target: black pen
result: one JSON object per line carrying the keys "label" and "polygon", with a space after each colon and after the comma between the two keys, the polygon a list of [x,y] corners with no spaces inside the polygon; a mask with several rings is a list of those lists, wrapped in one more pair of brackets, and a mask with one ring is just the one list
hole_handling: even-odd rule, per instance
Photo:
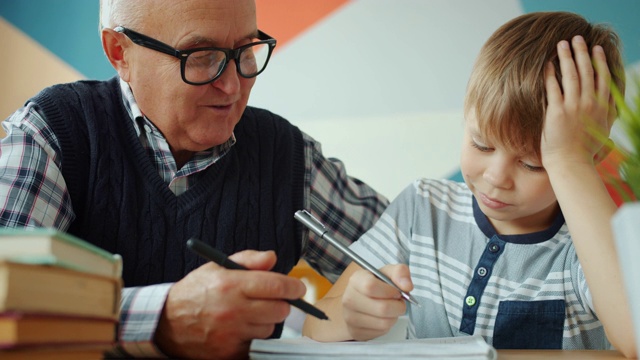
{"label": "black pen", "polygon": [[[230,260],[225,254],[201,241],[193,238],[187,241],[187,247],[199,255],[208,260],[212,261],[221,266],[227,269],[234,270],[248,270],[247,268]],[[322,320],[329,320],[326,314],[319,309],[303,300],[304,299],[296,299],[294,300],[284,299],[285,301],[310,315]]]}

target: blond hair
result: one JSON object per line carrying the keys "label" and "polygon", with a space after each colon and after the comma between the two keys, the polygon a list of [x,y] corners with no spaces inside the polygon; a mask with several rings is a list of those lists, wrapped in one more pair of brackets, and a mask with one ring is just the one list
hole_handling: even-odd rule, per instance
{"label": "blond hair", "polygon": [[482,135],[517,153],[534,153],[540,158],[540,142],[546,106],[546,94],[544,82],[544,68],[547,61],[552,61],[556,69],[556,76],[560,80],[559,62],[556,49],[558,42],[562,40],[569,40],[578,34],[583,36],[589,49],[598,44],[604,49],[613,82],[624,93],[625,80],[620,41],[619,37],[612,28],[604,24],[591,24],[582,16],[567,12],[536,12],[519,16],[503,25],[493,33],[483,46],[477,59],[468,83],[464,106],[465,115],[474,113],[478,121],[478,127]]}

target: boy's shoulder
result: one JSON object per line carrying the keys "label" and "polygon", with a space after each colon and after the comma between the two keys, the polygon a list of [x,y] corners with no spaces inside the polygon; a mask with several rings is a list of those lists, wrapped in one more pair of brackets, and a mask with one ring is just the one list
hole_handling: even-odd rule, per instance
{"label": "boy's shoulder", "polygon": [[405,211],[439,213],[443,216],[451,216],[455,214],[467,217],[472,216],[472,194],[465,183],[446,179],[432,179],[420,178],[411,183],[400,195],[394,202],[400,210]]}
{"label": "boy's shoulder", "polygon": [[472,194],[467,185],[463,182],[445,179],[434,179],[420,178],[416,180],[409,186],[415,194],[424,197],[434,197],[432,196],[440,197],[444,195],[453,196],[452,200],[459,198],[470,198]]}

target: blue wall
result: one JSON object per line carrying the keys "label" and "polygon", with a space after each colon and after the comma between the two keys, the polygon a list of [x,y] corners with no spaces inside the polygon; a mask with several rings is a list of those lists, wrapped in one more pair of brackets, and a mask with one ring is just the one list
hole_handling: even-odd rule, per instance
{"label": "blue wall", "polygon": [[93,0],[0,0],[0,15],[15,26],[48,49],[88,78],[106,79],[115,75],[115,71],[106,59],[103,53],[99,36],[99,1]]}
{"label": "blue wall", "polygon": [[[15,26],[43,45],[88,78],[106,79],[116,74],[102,53],[98,32],[99,20],[99,0],[0,0],[0,15]],[[521,0],[522,9],[526,12],[557,10],[564,10],[580,13],[591,21],[611,23],[620,34],[625,45],[625,60],[630,63],[640,61],[640,0]]]}

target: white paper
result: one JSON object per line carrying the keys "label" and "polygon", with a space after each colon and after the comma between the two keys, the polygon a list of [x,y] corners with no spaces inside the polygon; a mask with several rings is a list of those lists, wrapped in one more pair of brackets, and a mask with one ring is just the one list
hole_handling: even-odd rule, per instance
{"label": "white paper", "polygon": [[354,341],[325,343],[318,342],[306,337],[289,339],[253,340],[251,345],[250,358],[255,360],[264,359],[340,359],[365,358],[378,359],[408,359],[423,358],[446,359],[476,359],[481,360],[498,358],[495,349],[486,343],[481,336],[465,336],[461,337],[455,337],[424,339],[415,339],[395,341],[384,341],[374,340],[363,342]]}

